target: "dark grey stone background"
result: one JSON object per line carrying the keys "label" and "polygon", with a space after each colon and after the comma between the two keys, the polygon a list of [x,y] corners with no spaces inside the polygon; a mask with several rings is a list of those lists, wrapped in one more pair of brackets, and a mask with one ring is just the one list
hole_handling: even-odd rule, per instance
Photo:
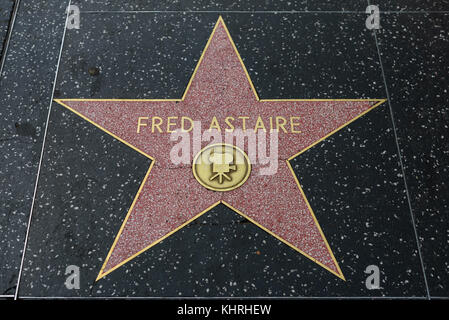
{"label": "dark grey stone background", "polygon": [[449,10],[449,0],[441,0],[437,1],[433,0],[380,0],[378,1],[368,0],[373,4],[379,5],[382,11],[402,11],[406,12],[411,11],[445,11]]}
{"label": "dark grey stone background", "polygon": [[[265,2],[182,2],[112,1],[78,1],[81,10],[94,12],[82,14],[81,30],[67,30],[54,95],[61,98],[144,98],[177,97],[182,94],[219,13],[172,12],[132,13],[95,12],[122,10],[204,10],[269,11],[300,10],[357,11],[361,13],[222,13],[260,96],[266,98],[385,98],[389,92],[416,225],[412,223],[388,104],[379,107],[329,139],[291,162],[348,281],[342,281],[223,206],[217,207],[193,223],[99,281],[93,282],[149,164],[148,160],[58,105],[53,105],[20,288],[20,297],[39,296],[318,296],[426,297],[427,293],[414,232],[418,234],[431,297],[448,297],[448,260],[446,249],[449,237],[447,198],[448,69],[447,65],[448,37],[447,15],[439,13],[386,13],[381,16],[382,29],[374,33],[365,29],[365,1],[337,2],[333,1]],[[1,155],[0,226],[0,295],[14,294],[53,85],[65,19],[65,2],[21,0],[0,84]],[[432,11],[447,10],[447,2],[384,1],[380,10]],[[69,263],[79,265],[82,269],[80,290],[66,290],[64,270]],[[365,267],[370,264],[379,264],[382,276],[381,290],[365,289]],[[98,74],[89,75],[90,67],[98,67]]]}
{"label": "dark grey stone background", "polygon": [[186,0],[162,1],[152,0],[148,1],[144,0],[127,1],[127,2],[115,0],[74,0],[72,3],[78,5],[87,11],[144,11],[247,11],[302,11],[307,10],[312,11],[316,10],[357,11],[364,11],[366,7],[366,0],[345,0],[341,1],[323,0],[305,0],[291,1],[287,0],[271,1],[266,0],[254,1],[245,1],[225,0],[221,1],[199,0]]}
{"label": "dark grey stone background", "polygon": [[[86,11],[169,11],[198,11],[203,10],[207,11],[211,10],[224,11],[332,11],[354,11],[365,12],[367,0],[344,0],[340,1],[326,0],[306,0],[290,1],[286,0],[272,1],[265,0],[255,1],[245,1],[225,0],[221,1],[199,0],[176,0],[172,1],[142,0],[127,1],[113,0],[73,0],[72,3],[80,6]],[[379,6],[382,11],[445,11],[449,10],[449,0],[380,0],[378,1],[371,1],[371,3]]]}
{"label": "dark grey stone background", "polygon": [[0,54],[2,54],[7,35],[8,29],[9,24],[12,13],[14,3],[13,0],[0,0]]}
{"label": "dark grey stone background", "polygon": [[59,0],[38,2],[26,0],[21,2],[13,29],[0,82],[0,95],[2,103],[0,110],[1,149],[0,228],[0,295],[14,294],[31,204],[47,115],[52,93],[53,85],[66,15],[65,8],[68,2]]}
{"label": "dark grey stone background", "polygon": [[449,288],[449,157],[449,59],[449,14],[434,14],[405,15],[389,14],[383,17],[383,29],[378,32],[378,36],[391,102],[396,119],[399,143],[403,157],[407,180],[409,187],[413,211],[415,216],[419,235],[423,248],[423,253],[431,294],[435,296],[448,296]]}

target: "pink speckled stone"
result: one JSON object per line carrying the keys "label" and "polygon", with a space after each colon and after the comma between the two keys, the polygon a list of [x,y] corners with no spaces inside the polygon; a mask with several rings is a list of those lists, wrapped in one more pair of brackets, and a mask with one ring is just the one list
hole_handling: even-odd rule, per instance
{"label": "pink speckled stone", "polygon": [[[285,160],[304,149],[371,108],[376,103],[372,101],[258,101],[252,90],[242,66],[223,25],[220,20],[189,89],[183,101],[76,101],[64,100],[65,104],[91,121],[112,133],[155,159],[155,163],[136,200],[135,204],[102,272],[104,274],[174,230],[218,201],[224,201],[339,276],[341,273],[306,203]],[[150,123],[140,134],[136,133],[137,118],[143,116],[159,116],[165,120],[170,116],[186,116],[203,123],[203,129],[208,127],[214,115],[222,125],[226,116],[249,116],[248,127],[253,127],[259,114],[265,121],[271,116],[300,116],[300,134],[279,132],[279,160],[277,174],[268,176],[259,175],[256,163],[248,180],[240,188],[227,192],[214,192],[202,187],[193,177],[191,166],[176,166],[170,162],[170,150],[176,142],[170,141],[170,133],[151,133]]]}

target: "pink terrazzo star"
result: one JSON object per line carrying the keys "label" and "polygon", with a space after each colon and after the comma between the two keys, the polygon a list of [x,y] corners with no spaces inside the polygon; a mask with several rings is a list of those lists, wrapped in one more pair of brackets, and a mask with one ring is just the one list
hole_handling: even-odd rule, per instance
{"label": "pink terrazzo star", "polygon": [[[219,203],[223,203],[282,241],[342,279],[343,275],[306,198],[287,160],[309,148],[381,103],[384,100],[260,100],[256,93],[224,22],[220,16],[182,99],[139,100],[115,100],[63,99],[56,101],[126,144],[154,160],[147,173],[99,274],[98,280],[168,236]],[[259,175],[256,170],[258,165],[254,163],[251,175],[241,187],[227,192],[210,191],[199,184],[193,176],[191,166],[175,166],[170,159],[170,151],[174,144],[166,130],[151,130],[151,117],[159,117],[165,121],[161,127],[165,128],[167,117],[188,117],[208,127],[214,115],[221,124],[228,117],[249,116],[246,125],[253,128],[258,115],[265,119],[277,116],[288,118],[292,116],[299,117],[299,126],[301,133],[279,132],[279,156],[277,173],[273,175]],[[148,117],[149,123],[137,134],[136,125],[139,117]]]}

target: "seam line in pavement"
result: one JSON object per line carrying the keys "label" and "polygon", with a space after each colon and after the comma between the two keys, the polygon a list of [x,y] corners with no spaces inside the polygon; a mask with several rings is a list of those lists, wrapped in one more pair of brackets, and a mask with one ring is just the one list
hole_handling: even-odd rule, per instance
{"label": "seam line in pavement", "polygon": [[16,289],[14,296],[14,300],[18,299],[19,290],[20,284],[23,268],[26,251],[32,218],[35,202],[42,163],[43,159],[46,140],[48,130],[48,126],[51,112],[56,84],[59,68],[63,47],[67,26],[69,14],[70,13],[68,9],[71,3],[71,0],[68,0],[68,5],[65,7],[67,12],[64,27],[59,54],[56,67],[51,96],[46,122],[43,138],[40,157],[38,167],[32,201],[27,227],[21,261],[17,282]]}
{"label": "seam line in pavement", "polygon": [[430,300],[430,293],[428,285],[424,262],[421,250],[421,246],[416,226],[415,219],[412,207],[410,195],[406,177],[406,175],[399,143],[398,138],[394,115],[387,83],[381,55],[380,47],[377,36],[376,30],[373,30],[377,51],[379,61],[386,94],[387,97],[390,114],[397,151],[399,159],[399,163],[403,178],[403,181],[406,193],[407,201],[409,209],[411,220],[413,226],[416,243],[419,257],[424,280],[427,295],[427,299]]}

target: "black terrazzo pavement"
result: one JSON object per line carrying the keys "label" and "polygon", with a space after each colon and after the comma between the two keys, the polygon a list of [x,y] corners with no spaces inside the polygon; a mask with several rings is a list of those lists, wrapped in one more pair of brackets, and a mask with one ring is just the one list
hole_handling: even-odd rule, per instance
{"label": "black terrazzo pavement", "polygon": [[377,36],[384,66],[390,98],[396,122],[399,143],[403,157],[406,175],[411,198],[411,202],[423,253],[425,267],[429,284],[429,289],[432,296],[448,297],[449,288],[449,155],[449,73],[449,14],[433,14],[407,15],[387,14],[383,19],[384,26]]}
{"label": "black terrazzo pavement", "polygon": [[438,1],[432,0],[386,0],[378,1],[368,0],[373,4],[379,5],[382,11],[399,11],[408,12],[419,11],[423,12],[434,11],[449,11],[449,0],[442,0]]}
{"label": "black terrazzo pavement", "polygon": [[0,82],[0,95],[2,103],[0,110],[1,150],[1,181],[0,196],[1,202],[0,217],[0,295],[14,294],[16,285],[30,210],[48,111],[50,103],[65,19],[65,3],[59,0],[38,2],[25,0],[21,2],[16,18]]}
{"label": "black terrazzo pavement", "polygon": [[[448,50],[447,14],[387,13],[381,15],[382,29],[374,33],[365,29],[365,2],[300,1],[296,2],[248,2],[244,4],[203,2],[137,2],[110,1],[77,1],[83,11],[148,10],[258,10],[273,11],[294,10],[359,11],[350,13],[221,13],[260,96],[266,98],[387,98],[387,88],[390,100],[291,162],[346,278],[344,282],[223,206],[218,206],[194,222],[97,282],[96,276],[149,165],[147,159],[57,104],[53,103],[18,297],[209,296],[372,297],[448,297],[448,256],[446,252],[449,236],[447,197],[448,62],[445,54]],[[219,13],[172,12],[130,13],[82,13],[80,30],[67,30],[53,96],[60,98],[172,98],[181,96]],[[1,208],[0,269],[0,294],[14,294],[47,116],[63,31],[65,3],[45,1],[38,7],[30,1],[22,0],[1,81],[0,93],[4,103],[0,112],[2,124]],[[66,289],[64,271],[69,264],[81,267],[81,289]],[[380,266],[382,286],[377,290],[367,290],[365,268],[372,264]],[[422,1],[416,8],[398,1],[380,10],[445,10],[444,6],[426,5]],[[415,226],[412,219],[397,149],[397,141],[401,150]],[[398,142],[395,137],[389,103],[394,111]],[[35,26],[35,11],[42,24]],[[416,233],[424,264],[423,271]]]}
{"label": "black terrazzo pavement", "polygon": [[3,55],[4,48],[6,43],[7,37],[8,28],[12,14],[13,8],[14,3],[13,0],[0,0],[0,54]]}
{"label": "black terrazzo pavement", "polygon": [[101,0],[97,1],[91,0],[74,0],[72,3],[81,7],[86,11],[229,11],[241,11],[245,12],[252,11],[259,11],[262,13],[269,11],[313,11],[317,10],[322,11],[360,11],[364,12],[366,7],[366,0],[345,0],[341,1],[323,0],[306,0],[290,1],[286,0],[274,1],[263,0],[259,1],[237,1],[231,0],[217,1],[193,0],[183,1],[179,0],[171,1],[130,1],[126,2],[118,0]]}

